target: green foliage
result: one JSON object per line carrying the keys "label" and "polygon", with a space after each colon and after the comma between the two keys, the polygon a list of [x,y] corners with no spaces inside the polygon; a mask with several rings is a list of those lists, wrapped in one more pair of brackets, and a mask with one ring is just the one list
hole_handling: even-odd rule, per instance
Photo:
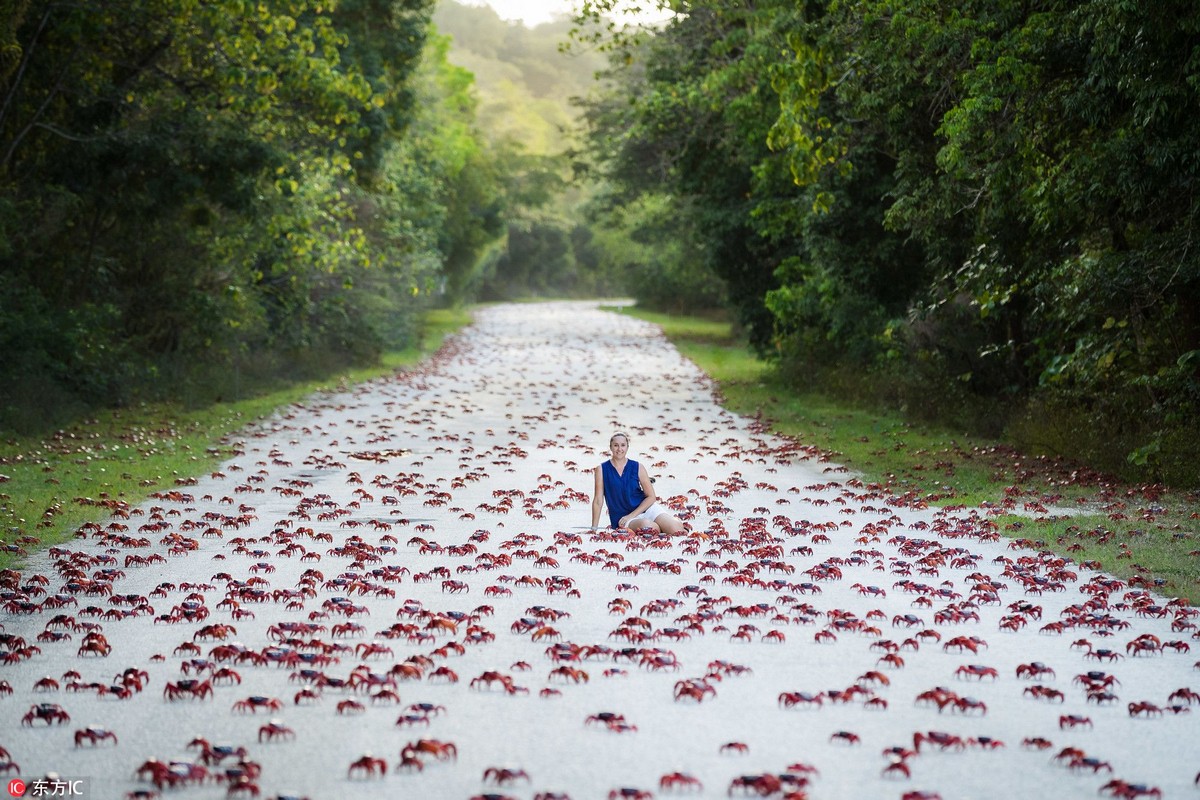
{"label": "green foliage", "polygon": [[680,213],[673,198],[656,194],[645,194],[632,201],[599,214],[598,230],[600,263],[604,278],[602,295],[613,296],[624,290],[636,297],[640,307],[679,314],[721,308],[725,300],[724,286],[705,265],[695,232],[688,229],[687,215]]}
{"label": "green foliage", "polygon": [[[1197,397],[1197,371],[1179,367],[1179,359],[1196,346],[1200,323],[1185,306],[1200,287],[1197,258],[1189,246],[1200,208],[1191,187],[1196,175],[1197,133],[1185,108],[1196,103],[1194,43],[1200,17],[1190,4],[1170,3],[1148,6],[1099,0],[1069,7],[1048,3],[1019,11],[990,4],[858,3],[830,31],[859,61],[889,65],[882,72],[895,77],[882,85],[855,74],[837,93],[850,101],[855,126],[881,128],[892,148],[924,164],[922,175],[901,172],[886,222],[922,242],[933,281],[913,317],[943,327],[934,354],[962,341],[955,331],[982,333],[967,386],[979,397],[1027,396],[1058,409],[1087,409],[1077,420],[1096,439],[1126,450],[1100,460],[1114,469],[1150,462],[1135,455],[1189,427]],[[920,86],[932,102],[919,110],[937,127],[913,141],[918,118],[897,131],[887,127],[902,86]],[[1187,480],[1182,472],[1146,469],[1146,478]],[[976,311],[976,320],[948,317],[964,300]]]}
{"label": "green foliage", "polygon": [[[513,63],[523,83],[518,101],[536,100],[535,126],[545,150],[522,148],[520,124],[506,137],[485,126],[472,73],[450,62],[451,41],[429,32],[433,0],[268,0],[264,2],[171,0],[74,5],[30,0],[6,6],[0,30],[0,212],[0,333],[11,355],[0,364],[0,427],[31,429],[67,420],[84,409],[168,398],[199,405],[286,380],[311,379],[347,365],[374,364],[384,352],[411,344],[419,312],[432,302],[459,303],[480,291],[487,268],[494,270],[510,229],[541,235],[541,244],[521,251],[537,260],[549,245],[585,246],[564,202],[563,130],[572,117],[556,62],[576,65],[567,84],[581,89],[589,60],[558,54],[556,34],[500,24],[496,55]],[[526,289],[578,292],[584,285],[572,255],[518,266],[517,271],[546,273]],[[565,210],[557,215],[540,213],[551,202]],[[492,13],[463,7],[466,17]]]}
{"label": "green foliage", "polygon": [[[730,8],[721,3],[693,3],[656,35],[643,41],[632,39],[619,41],[608,79],[609,91],[587,104],[591,148],[600,173],[610,185],[610,205],[628,204],[643,196],[660,195],[669,199],[679,241],[675,264],[663,276],[668,287],[681,280],[698,282],[691,295],[710,298],[725,294],[756,347],[765,348],[771,340],[772,319],[763,297],[777,285],[774,268],[798,246],[795,230],[758,217],[775,198],[773,190],[786,170],[786,162],[769,151],[766,138],[780,102],[767,75],[783,44],[780,23],[794,13],[789,2],[764,3],[758,9]],[[656,285],[653,280],[641,283],[639,292]],[[589,4],[602,11],[605,4]]]}
{"label": "green foliage", "polygon": [[[586,0],[573,20],[529,29],[448,0],[437,11],[453,41],[428,33],[433,0],[162,1],[64,5],[44,0],[0,1],[0,427],[37,427],[88,408],[170,396],[198,403],[286,375],[319,375],[336,365],[369,363],[415,336],[417,314],[428,302],[554,294],[635,294],[643,304],[674,311],[728,305],[758,351],[777,358],[784,374],[825,381],[847,395],[1073,454],[1137,479],[1197,483],[1196,408],[1200,407],[1200,256],[1193,245],[1200,216],[1198,9],[1184,0],[993,3],[980,0],[764,0],[751,4],[696,0],[655,3],[677,14],[659,30],[623,25],[624,0]],[[605,80],[576,107],[567,102],[606,63]],[[583,142],[567,132],[577,118],[586,122]]]}
{"label": "green foliage", "polygon": [[445,290],[449,302],[534,296],[576,296],[601,291],[612,285],[589,267],[599,263],[597,239],[579,212],[590,191],[568,181],[568,152],[574,145],[570,131],[578,114],[570,99],[589,90],[595,70],[604,62],[594,53],[560,53],[559,45],[571,24],[566,21],[540,25],[533,29],[502,21],[493,10],[444,0],[433,17],[439,28],[452,38],[446,58],[473,76],[470,98],[474,112],[474,133],[482,143],[466,168],[447,183],[454,186],[452,206],[444,224]]}
{"label": "green foliage", "polygon": [[93,404],[126,395],[125,383],[138,377],[127,345],[120,340],[119,316],[115,308],[92,305],[81,306],[57,315],[40,292],[23,281],[20,275],[0,274],[0,351],[5,352],[5,369],[9,374],[25,377],[17,393],[11,385],[0,391],[0,419],[11,418],[17,423],[34,424],[41,422],[35,409],[22,402],[23,397],[35,397],[39,407],[63,407],[76,413]]}
{"label": "green foliage", "polygon": [[571,287],[575,270],[570,232],[552,220],[534,220],[526,224],[509,226],[505,250],[498,255],[481,287],[480,298],[486,300],[507,300],[527,296],[562,296]]}
{"label": "green foliage", "polygon": [[[496,179],[480,180],[494,165],[474,130],[469,76],[447,64],[445,42],[425,48],[432,0],[269,0],[265,2],[164,0],[68,6],[31,0],[9,8],[0,31],[0,283],[5,301],[0,321],[7,357],[0,366],[0,427],[30,428],[67,418],[82,408],[169,397],[204,402],[283,375],[315,376],[342,365],[372,363],[385,348],[404,347],[415,336],[415,315],[435,295],[443,269],[500,234],[503,206]],[[490,208],[491,219],[477,222],[482,207]]]}
{"label": "green foliage", "polygon": [[604,58],[596,52],[562,53],[560,47],[570,28],[570,21],[546,23],[531,29],[517,23],[503,21],[491,7],[470,6],[450,0],[441,0],[434,15],[436,27],[453,38],[450,60],[474,73],[479,103],[478,120],[481,131],[493,143],[520,143],[526,152],[535,155],[559,155],[571,146],[568,131],[578,113],[569,103],[570,98],[585,95],[591,90],[595,73],[604,66]]}
{"label": "green foliage", "polygon": [[[473,77],[468,71],[449,62],[450,38],[431,36],[426,57],[418,78],[418,111],[409,137],[395,152],[394,182],[389,188],[389,218],[396,220],[421,220],[421,226],[407,230],[409,236],[420,231],[439,255],[441,289],[452,304],[465,300],[481,253],[503,233],[502,221],[507,205],[496,154],[478,131],[475,120],[476,100],[472,93]],[[418,293],[434,291],[434,286],[415,287]]]}
{"label": "green foliage", "polygon": [[818,0],[730,5],[702,0],[677,4],[678,17],[655,36],[594,26],[617,2],[587,2],[577,18],[582,42],[600,42],[620,55],[615,90],[589,107],[593,148],[612,187],[612,206],[655,194],[670,198],[677,222],[661,250],[697,245],[712,272],[726,278],[732,302],[761,350],[779,355],[787,374],[828,381],[850,395],[1075,454],[1123,475],[1195,485],[1195,411],[1200,399],[1200,321],[1193,298],[1200,295],[1200,257],[1193,246],[1200,208],[1196,192],[1200,145],[1192,111],[1198,104],[1200,10],[1181,0],[1150,5],[1114,0],[1001,4],[971,0]]}

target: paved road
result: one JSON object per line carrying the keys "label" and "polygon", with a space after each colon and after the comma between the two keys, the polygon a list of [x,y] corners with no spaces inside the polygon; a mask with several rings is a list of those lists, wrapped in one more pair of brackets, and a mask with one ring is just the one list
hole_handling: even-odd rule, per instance
{"label": "paved road", "polygon": [[[153,786],[133,774],[146,761],[198,760],[193,738],[247,751],[261,796],[467,798],[488,792],[523,798],[558,792],[579,800],[659,787],[662,777],[677,772],[701,782],[706,798],[802,786],[798,764],[812,767],[807,792],[814,798],[894,798],[920,790],[950,798],[1093,797],[1113,778],[1189,798],[1200,761],[1192,713],[1130,714],[1127,704],[1188,705],[1172,693],[1199,684],[1190,654],[1167,650],[1126,657],[1128,643],[1143,635],[1186,641],[1193,631],[1171,631],[1175,610],[1071,564],[1007,545],[978,514],[909,507],[868,487],[806,445],[777,438],[716,406],[709,383],[649,325],[605,313],[589,302],[488,307],[440,358],[413,373],[318,397],[243,435],[240,455],[194,486],[179,487],[30,566],[20,585],[46,575],[46,594],[2,617],[8,651],[51,628],[71,635],[0,669],[14,694],[0,697],[0,742],[27,779],[51,772],[86,782],[87,797],[114,798]],[[632,435],[631,457],[645,462],[696,535],[664,542],[588,532],[591,469],[618,428]],[[944,734],[963,746],[925,746],[888,774],[884,748],[911,748],[915,734]],[[422,738],[456,745],[456,760],[416,751],[398,772],[402,749]],[[212,695],[165,700],[164,687],[189,679],[214,683]],[[57,703],[71,718],[63,725],[20,721],[40,703]],[[1075,678],[1090,671],[1119,679],[1098,703]],[[108,689],[127,669],[145,673],[144,690],[123,699]],[[177,797],[225,798],[228,786],[210,781],[167,791]],[[387,776],[347,775],[350,764],[368,754],[386,763]],[[100,725],[119,739],[75,747],[74,732]],[[106,641],[79,655],[87,631],[56,616],[96,625]],[[260,743],[259,729],[272,718],[295,734]],[[1037,662],[1053,671],[1022,679],[1016,669]],[[483,779],[493,769],[515,771],[507,786]],[[1075,768],[1051,758],[1067,747],[1078,749]],[[1087,717],[1091,724],[1060,730],[1063,715]],[[1117,654],[1097,661],[1078,641]],[[680,681],[702,699],[674,699]],[[117,619],[142,601],[154,612]],[[236,762],[233,756],[207,768],[218,774]],[[783,692],[796,693],[794,707],[780,707]],[[945,647],[960,636],[983,642]],[[60,688],[34,689],[47,676]]]}

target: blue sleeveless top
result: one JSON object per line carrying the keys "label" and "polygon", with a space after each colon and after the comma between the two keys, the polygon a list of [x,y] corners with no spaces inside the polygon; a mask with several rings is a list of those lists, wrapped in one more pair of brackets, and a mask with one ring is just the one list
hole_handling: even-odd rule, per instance
{"label": "blue sleeveless top", "polygon": [[645,498],[645,494],[641,488],[639,478],[640,468],[638,462],[628,459],[622,474],[618,474],[611,461],[607,460],[601,464],[602,472],[604,497],[610,516],[611,527],[617,528],[621,518],[635,509]]}

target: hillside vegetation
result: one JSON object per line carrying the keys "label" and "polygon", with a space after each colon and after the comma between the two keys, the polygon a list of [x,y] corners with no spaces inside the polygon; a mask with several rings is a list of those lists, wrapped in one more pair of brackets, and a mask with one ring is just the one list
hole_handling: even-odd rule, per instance
{"label": "hillside vegetation", "polygon": [[580,112],[571,98],[585,97],[595,89],[595,74],[606,66],[606,57],[593,50],[564,53],[561,46],[567,41],[573,24],[568,20],[531,27],[503,20],[491,7],[470,6],[448,0],[440,0],[432,19],[438,31],[452,38],[448,59],[473,73],[478,100],[477,119],[480,130],[495,142],[512,141],[535,155],[560,155],[576,145],[572,130]]}
{"label": "hillside vegetation", "polygon": [[608,59],[596,49],[562,51],[573,26],[569,20],[530,27],[501,19],[491,8],[441,0],[433,16],[434,26],[450,39],[449,60],[473,74],[477,129],[504,162],[514,203],[509,209],[502,239],[478,260],[464,286],[463,296],[487,301],[528,297],[613,295],[626,292],[635,266],[611,257],[604,229],[588,219],[587,208],[596,192],[595,182],[580,172],[579,99],[596,90],[595,76]]}

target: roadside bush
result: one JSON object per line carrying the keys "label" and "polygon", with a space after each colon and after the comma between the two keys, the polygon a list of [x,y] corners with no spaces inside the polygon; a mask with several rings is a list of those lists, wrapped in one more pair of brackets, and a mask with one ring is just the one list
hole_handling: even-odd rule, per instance
{"label": "roadside bush", "polygon": [[38,292],[23,284],[18,276],[0,274],[0,352],[6,354],[0,362],[0,429],[24,432],[40,429],[76,415],[92,405],[115,398],[120,402],[128,399],[132,385],[145,374],[145,365],[119,336],[120,314],[111,306],[86,305],[69,311],[56,312]]}
{"label": "roadside bush", "polygon": [[681,258],[677,260],[672,259],[646,264],[631,265],[630,280],[632,292],[639,305],[652,310],[677,314],[701,312],[724,307],[726,298],[723,283],[706,268],[696,262]]}

